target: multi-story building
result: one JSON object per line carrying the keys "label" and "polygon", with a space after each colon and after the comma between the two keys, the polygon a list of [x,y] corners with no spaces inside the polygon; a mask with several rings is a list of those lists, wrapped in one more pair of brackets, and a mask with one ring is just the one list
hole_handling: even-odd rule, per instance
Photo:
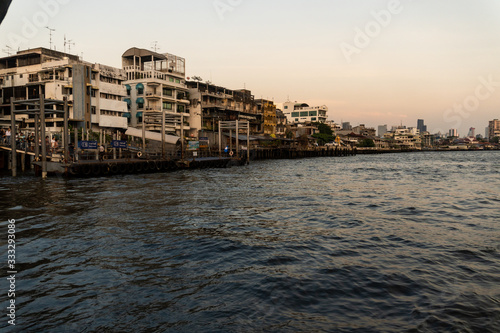
{"label": "multi-story building", "polygon": [[276,135],[277,120],[276,119],[276,105],[272,101],[261,99],[255,101],[257,108],[259,114],[260,112],[263,116],[263,131],[264,135]]}
{"label": "multi-story building", "polygon": [[422,119],[418,119],[417,124],[417,128],[421,134],[422,133],[427,132],[427,127],[424,123],[424,120]]}
{"label": "multi-story building", "polygon": [[[80,60],[78,56],[43,48],[18,51],[16,55],[0,58],[0,117],[4,122],[10,120],[11,112],[11,100],[15,101],[40,98],[40,94],[44,94],[45,99],[60,100],[67,96],[69,112],[69,121],[72,126],[89,130],[96,130],[102,128],[107,128],[113,130],[127,128],[127,118],[128,114],[127,105],[123,100],[126,94],[125,88],[122,84],[126,78],[123,70],[99,64],[93,64]],[[47,132],[60,132],[63,127],[63,118],[59,115],[51,115],[46,120]],[[32,128],[34,124],[33,116],[23,115],[16,115],[17,121],[23,121],[27,128]]]}
{"label": "multi-story building", "polygon": [[488,132],[488,138],[491,142],[492,139],[496,137],[500,137],[500,120],[496,119],[489,121]]}
{"label": "multi-story building", "polygon": [[378,137],[383,137],[385,133],[389,132],[388,131],[388,129],[387,125],[379,125],[378,128]]}
{"label": "multi-story building", "polygon": [[147,50],[134,47],[126,51],[122,56],[122,65],[126,75],[125,87],[127,96],[124,100],[127,104],[130,113],[129,126],[138,128],[142,127],[144,119],[157,119],[146,121],[144,125],[147,130],[158,131],[162,128],[161,121],[164,112],[165,116],[165,132],[169,134],[180,135],[181,129],[184,130],[185,135],[197,135],[189,109],[189,97],[185,79],[185,59],[168,53],[162,54]]}
{"label": "multi-story building", "polygon": [[315,122],[326,123],[327,117],[328,107],[324,105],[322,106],[310,106],[305,103],[288,102],[283,103],[283,111],[286,116],[289,123],[308,123]]}
{"label": "multi-story building", "polygon": [[276,136],[279,137],[284,138],[286,135],[286,131],[287,119],[285,115],[282,110],[278,109],[276,111]]}
{"label": "multi-story building", "polygon": [[459,134],[458,136],[458,130],[456,129],[450,129],[448,135],[449,137],[458,138]]}
{"label": "multi-story building", "polygon": [[250,124],[250,133],[262,133],[263,114],[258,112],[254,97],[249,90],[233,90],[211,84],[198,81],[187,81],[187,85],[191,102],[191,126],[198,131],[201,130],[216,131],[218,128],[218,122],[223,121],[248,120]]}
{"label": "multi-story building", "polygon": [[392,142],[396,146],[403,148],[416,149],[420,149],[422,146],[422,139],[416,128],[410,128],[408,129],[401,126],[398,128],[394,128],[390,131],[384,134],[384,138]]}

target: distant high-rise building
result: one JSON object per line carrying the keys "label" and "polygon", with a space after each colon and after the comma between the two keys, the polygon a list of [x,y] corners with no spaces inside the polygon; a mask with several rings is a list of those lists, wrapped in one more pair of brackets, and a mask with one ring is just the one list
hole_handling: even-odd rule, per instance
{"label": "distant high-rise building", "polygon": [[450,129],[449,131],[449,135],[447,136],[452,137],[458,137],[458,130],[456,129]]}
{"label": "distant high-rise building", "polygon": [[500,138],[500,120],[496,119],[489,121],[488,134],[488,139],[491,140],[495,137],[499,136]]}
{"label": "distant high-rise building", "polygon": [[418,119],[417,124],[417,129],[418,129],[420,133],[427,132],[427,127],[424,123],[424,120],[422,119]]}
{"label": "distant high-rise building", "polygon": [[387,134],[388,130],[387,125],[381,125],[379,126],[378,127],[378,135],[379,137],[383,137],[386,132]]}
{"label": "distant high-rise building", "polygon": [[475,128],[471,127],[469,130],[468,137],[473,137],[471,138],[475,137]]}
{"label": "distant high-rise building", "polygon": [[352,126],[351,126],[350,122],[343,122],[342,125],[342,130],[352,130]]}

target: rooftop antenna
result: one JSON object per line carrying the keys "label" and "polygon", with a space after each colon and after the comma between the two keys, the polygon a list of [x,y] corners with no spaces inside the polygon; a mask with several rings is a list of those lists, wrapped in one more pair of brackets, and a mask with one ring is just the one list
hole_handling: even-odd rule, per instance
{"label": "rooftop antenna", "polygon": [[154,51],[156,53],[158,49],[159,49],[157,43],[158,45],[158,41],[153,41],[153,46],[152,48]]}
{"label": "rooftop antenna", "polygon": [[8,45],[6,45],[6,49],[1,50],[6,53],[7,53],[8,56],[10,56],[13,51],[12,47],[11,47]]}
{"label": "rooftop antenna", "polygon": [[47,26],[45,28],[49,30],[49,49],[52,49],[52,33],[56,30],[51,28]]}
{"label": "rooftop antenna", "polygon": [[64,53],[66,53],[66,45],[68,45],[68,53],[71,53],[71,45],[73,45],[74,47],[75,43],[71,41],[73,40],[68,40],[67,41],[66,36],[64,36]]}

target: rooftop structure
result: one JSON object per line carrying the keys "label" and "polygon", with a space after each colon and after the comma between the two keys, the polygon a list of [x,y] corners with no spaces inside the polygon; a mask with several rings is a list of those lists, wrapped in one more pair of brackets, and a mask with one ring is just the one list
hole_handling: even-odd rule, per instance
{"label": "rooftop structure", "polygon": [[306,123],[315,122],[326,123],[327,117],[328,107],[324,105],[322,106],[314,106],[312,107],[305,103],[285,102],[283,105],[283,111],[286,116],[289,123]]}

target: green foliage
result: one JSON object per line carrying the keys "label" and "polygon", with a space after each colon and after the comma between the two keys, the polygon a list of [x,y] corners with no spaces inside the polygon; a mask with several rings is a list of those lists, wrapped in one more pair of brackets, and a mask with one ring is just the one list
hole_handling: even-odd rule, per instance
{"label": "green foliage", "polygon": [[373,140],[371,139],[364,139],[358,142],[358,147],[375,147],[375,144]]}
{"label": "green foliage", "polygon": [[314,124],[318,129],[320,134],[333,135],[333,131],[332,131],[331,127],[323,123],[314,123]]}
{"label": "green foliage", "polygon": [[313,138],[317,139],[317,141],[319,145],[323,145],[326,143],[333,141],[335,138],[333,135],[324,133],[317,133],[312,135]]}
{"label": "green foliage", "polygon": [[492,143],[496,143],[498,144],[500,140],[500,137],[497,136],[493,138],[489,141]]}

